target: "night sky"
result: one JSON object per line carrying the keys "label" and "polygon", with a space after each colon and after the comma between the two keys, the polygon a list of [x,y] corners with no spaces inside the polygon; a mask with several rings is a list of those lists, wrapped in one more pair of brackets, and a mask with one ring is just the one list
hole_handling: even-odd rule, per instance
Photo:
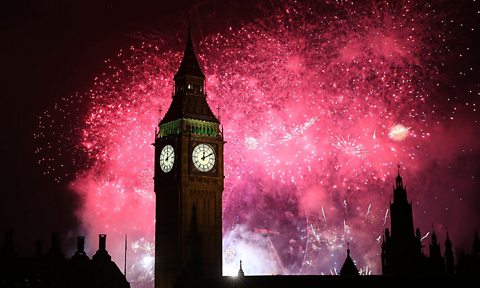
{"label": "night sky", "polygon": [[43,239],[48,248],[50,231],[63,232],[66,255],[72,254],[74,237],[79,233],[89,236],[89,256],[96,250],[96,234],[108,233],[107,248],[117,262],[122,258],[123,234],[129,234],[129,277],[136,287],[149,287],[152,278],[153,220],[153,139],[156,126],[170,104],[173,76],[180,62],[190,18],[195,46],[205,72],[208,102],[225,127],[224,273],[236,273],[238,260],[243,258],[245,274],[332,274],[344,262],[346,241],[351,242],[352,256],[364,273],[380,274],[379,254],[382,232],[389,226],[388,207],[398,163],[414,208],[414,221],[428,242],[433,227],[443,243],[447,228],[454,246],[469,251],[480,220],[479,118],[480,76],[480,3],[476,1],[279,1],[273,5],[265,1],[178,1],[167,5],[145,0],[132,3],[109,1],[3,1],[0,7],[2,111],[0,140],[2,191],[0,201],[1,232],[11,226],[20,256],[33,254],[35,239]]}

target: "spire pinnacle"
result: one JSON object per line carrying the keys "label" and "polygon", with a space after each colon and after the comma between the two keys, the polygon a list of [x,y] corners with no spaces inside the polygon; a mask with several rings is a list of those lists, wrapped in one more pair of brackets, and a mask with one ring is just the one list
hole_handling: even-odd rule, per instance
{"label": "spire pinnacle", "polygon": [[446,236],[445,245],[448,249],[449,246],[451,250],[452,243],[451,245],[451,240],[450,240],[448,231],[447,230]]}
{"label": "spire pinnacle", "polygon": [[209,106],[206,100],[205,81],[205,77],[203,73],[194,50],[191,30],[189,27],[187,31],[187,36],[184,54],[178,69],[174,77],[174,81],[173,98],[169,108],[164,117],[160,122],[159,125],[181,119],[194,119],[206,121],[213,123],[219,123]]}
{"label": "spire pinnacle", "polygon": [[206,79],[200,67],[198,60],[194,51],[191,32],[191,26],[189,22],[188,31],[186,45],[182,61],[178,70],[174,78],[176,80],[182,77],[187,76],[192,76],[201,78]]}
{"label": "spire pinnacle", "polygon": [[397,189],[399,187],[403,187],[403,183],[402,178],[400,174],[400,164],[398,164],[398,174],[396,178],[396,185]]}
{"label": "spire pinnacle", "polygon": [[341,276],[355,276],[359,275],[358,269],[357,268],[355,264],[350,255],[349,242],[347,242],[347,256],[344,263],[341,268],[340,273]]}
{"label": "spire pinnacle", "polygon": [[434,224],[432,221],[432,231],[431,242],[433,243],[437,243],[437,237],[434,226]]}
{"label": "spire pinnacle", "polygon": [[238,273],[238,276],[241,277],[245,276],[242,266],[242,260],[240,260],[240,265]]}

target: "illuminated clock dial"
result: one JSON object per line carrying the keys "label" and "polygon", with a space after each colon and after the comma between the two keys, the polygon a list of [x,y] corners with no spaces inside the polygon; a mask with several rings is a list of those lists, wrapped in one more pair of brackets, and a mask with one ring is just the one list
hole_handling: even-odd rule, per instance
{"label": "illuminated clock dial", "polygon": [[195,168],[202,172],[207,172],[211,170],[214,166],[215,162],[215,152],[213,148],[209,145],[207,144],[200,144],[194,147],[192,154],[192,158]]}
{"label": "illuminated clock dial", "polygon": [[167,173],[171,171],[173,167],[175,158],[174,150],[172,146],[170,145],[165,145],[161,151],[160,156],[160,167],[163,172]]}

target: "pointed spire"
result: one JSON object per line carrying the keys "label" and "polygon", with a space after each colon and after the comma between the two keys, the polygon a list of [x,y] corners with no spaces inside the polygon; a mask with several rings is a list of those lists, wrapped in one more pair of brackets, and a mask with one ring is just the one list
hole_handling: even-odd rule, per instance
{"label": "pointed spire", "polygon": [[174,77],[174,81],[178,79],[185,76],[192,76],[201,78],[206,79],[200,67],[198,60],[194,51],[192,39],[191,34],[191,28],[189,24],[186,46],[182,60],[179,68],[177,72]]}
{"label": "pointed spire", "polygon": [[452,243],[449,237],[449,235],[448,230],[446,234],[445,246],[446,254],[448,251],[452,251],[452,255],[453,254],[452,245]]}
{"label": "pointed spire", "polygon": [[[205,83],[205,78],[197,58],[194,51],[190,29],[189,30],[184,55],[177,72],[174,77],[175,82],[173,99],[167,112],[159,124],[160,125],[180,119],[196,119],[213,123],[219,123],[209,106],[206,100]],[[192,132],[198,130],[192,126]]]}
{"label": "pointed spire", "polygon": [[396,178],[396,187],[403,187],[403,183],[402,178],[400,174],[400,164],[398,164],[398,174]]}
{"label": "pointed spire", "polygon": [[350,255],[349,243],[347,241],[347,256],[343,265],[340,271],[340,275],[343,276],[358,276],[359,274],[358,270],[355,264]]}
{"label": "pointed spire", "polygon": [[433,243],[437,244],[437,236],[435,232],[434,225],[432,222],[432,230],[431,243]]}
{"label": "pointed spire", "polygon": [[449,238],[449,234],[447,230],[446,236],[445,247],[445,266],[447,275],[451,276],[455,274],[454,260],[454,256],[452,246],[452,244]]}
{"label": "pointed spire", "polygon": [[242,266],[242,260],[240,260],[240,267],[238,273],[238,277],[243,277],[245,276]]}

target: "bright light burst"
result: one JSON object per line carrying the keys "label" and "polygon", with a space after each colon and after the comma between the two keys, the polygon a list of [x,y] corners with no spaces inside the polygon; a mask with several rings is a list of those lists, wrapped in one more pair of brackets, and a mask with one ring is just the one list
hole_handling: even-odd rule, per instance
{"label": "bright light burst", "polygon": [[[238,260],[243,259],[245,273],[330,274],[340,268],[345,256],[345,243],[350,240],[357,261],[365,274],[379,273],[378,243],[387,222],[386,207],[390,197],[384,183],[392,181],[397,162],[415,173],[421,162],[432,158],[421,150],[429,140],[432,127],[442,124],[444,118],[437,116],[433,94],[440,74],[438,65],[445,59],[450,35],[444,23],[448,18],[440,7],[409,1],[393,5],[386,2],[369,1],[361,5],[330,1],[286,1],[281,9],[265,7],[265,17],[222,34],[211,35],[197,44],[197,50],[204,68],[208,101],[211,107],[221,107],[225,139],[224,243],[224,272],[233,275],[238,271]],[[41,116],[37,133],[39,164],[58,181],[67,176],[69,167],[76,170],[70,186],[84,197],[84,204],[79,214],[91,238],[98,233],[109,234],[109,250],[118,264],[123,261],[123,234],[134,240],[129,247],[128,275],[135,287],[151,285],[154,228],[153,149],[155,130],[171,101],[173,76],[183,54],[167,50],[161,35],[144,37],[144,42],[120,51],[115,58],[105,61],[106,69],[86,92],[65,98]],[[63,155],[73,155],[73,163],[62,161]],[[407,137],[414,131],[417,137]]]}
{"label": "bright light burst", "polygon": [[412,127],[406,127],[400,124],[396,124],[391,128],[389,134],[388,132],[388,136],[392,139],[396,141],[400,141],[405,140],[405,139],[408,135],[411,128]]}

